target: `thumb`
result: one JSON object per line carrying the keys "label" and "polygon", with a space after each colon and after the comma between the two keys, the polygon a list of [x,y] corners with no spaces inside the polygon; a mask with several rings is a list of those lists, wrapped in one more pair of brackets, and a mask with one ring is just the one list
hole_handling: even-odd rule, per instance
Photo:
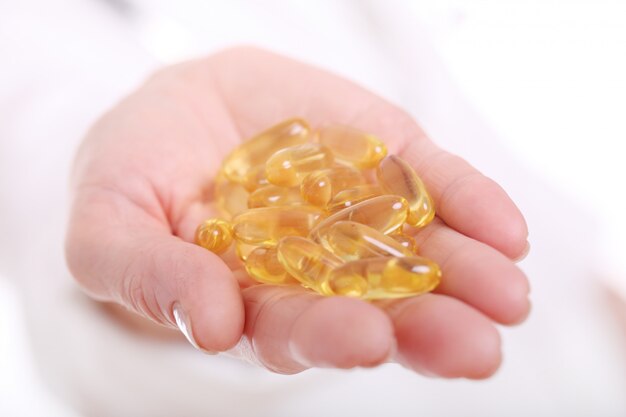
{"label": "thumb", "polygon": [[219,257],[204,249],[172,235],[168,226],[130,201],[109,191],[104,192],[83,189],[77,196],[73,209],[66,241],[66,255],[69,269],[78,282],[94,297],[101,300],[118,302],[129,309],[162,325],[179,327],[192,344],[200,349],[213,352],[227,350],[236,344],[242,335],[244,316],[242,299],[237,282],[232,273]]}

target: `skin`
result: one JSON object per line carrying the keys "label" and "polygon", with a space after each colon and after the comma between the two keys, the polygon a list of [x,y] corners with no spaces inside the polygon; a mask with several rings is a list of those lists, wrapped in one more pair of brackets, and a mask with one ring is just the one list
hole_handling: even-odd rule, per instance
{"label": "skin", "polygon": [[[176,327],[171,308],[177,303],[186,315],[198,347],[211,352],[230,350],[279,373],[296,373],[311,367],[353,368],[396,361],[417,372],[444,377],[488,378],[501,364],[500,337],[494,323],[515,324],[523,320],[529,312],[528,281],[513,260],[523,255],[527,247],[527,228],[523,216],[501,187],[472,168],[466,161],[438,148],[406,113],[367,90],[327,72],[259,49],[240,47],[160,71],[98,121],[87,136],[78,153],[73,173],[73,205],[66,246],[68,264],[77,281],[96,299],[117,303],[164,326]],[[296,287],[249,286],[222,258],[191,243],[196,226],[205,219],[216,216],[211,187],[222,159],[242,140],[267,127],[293,116],[303,117],[315,127],[325,123],[345,123],[376,135],[386,141],[390,151],[411,163],[432,193],[439,215],[432,224],[414,234],[423,255],[437,261],[443,269],[443,282],[435,293],[409,299],[372,303],[340,297],[324,298]]]}

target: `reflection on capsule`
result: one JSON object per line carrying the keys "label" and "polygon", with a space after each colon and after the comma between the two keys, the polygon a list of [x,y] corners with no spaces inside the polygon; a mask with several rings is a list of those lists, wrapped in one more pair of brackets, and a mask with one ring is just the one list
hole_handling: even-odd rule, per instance
{"label": "reflection on capsule", "polygon": [[435,212],[433,202],[423,183],[411,166],[405,161],[395,155],[390,155],[383,159],[380,163],[377,169],[377,175],[379,183],[386,192],[402,196],[408,201],[410,209],[407,223],[413,226],[422,227],[429,223],[435,217]]}
{"label": "reflection on capsule", "polygon": [[253,208],[277,206],[302,205],[305,203],[301,196],[299,188],[295,187],[280,187],[270,184],[257,189],[251,193],[248,199],[248,207]]}
{"label": "reflection on capsule", "polygon": [[347,208],[372,197],[377,196],[382,194],[382,190],[378,185],[368,184],[345,189],[336,194],[330,201],[327,206],[327,210],[330,212],[335,212],[342,209]]}
{"label": "reflection on capsule", "polygon": [[345,189],[367,183],[365,177],[356,169],[346,166],[337,166],[335,167],[309,173],[302,181],[300,189],[302,197],[310,204],[320,207],[325,207],[335,195]]}
{"label": "reflection on capsule", "polygon": [[328,277],[332,270],[342,265],[342,260],[321,246],[310,240],[305,238],[292,236],[288,236],[281,239],[277,247],[278,259],[285,269],[305,287],[313,289],[323,295],[331,295],[328,286]]}
{"label": "reflection on capsule", "polygon": [[288,147],[293,146],[307,142],[311,133],[309,125],[303,120],[295,118],[287,120],[272,127],[244,142],[232,151],[223,162],[222,171],[229,180],[242,184],[248,184],[250,180],[250,174],[254,171],[254,167],[263,166],[269,157],[279,150]]}
{"label": "reflection on capsule", "polygon": [[371,258],[349,262],[333,270],[330,275],[328,284],[330,289],[334,294],[369,299],[399,298],[417,295],[431,291],[440,283],[441,272],[437,264],[423,257],[414,256],[401,258],[391,257],[383,257]]}
{"label": "reflection on capsule", "polygon": [[329,125],[320,129],[315,133],[320,144],[324,145],[331,149],[337,160],[347,163],[361,169],[371,168],[375,167],[378,163],[387,153],[387,149],[384,143],[374,136],[348,126],[340,125]]}
{"label": "reflection on capsule", "polygon": [[256,247],[247,257],[245,263],[245,267],[250,276],[258,282],[277,285],[284,284],[296,283],[297,281],[293,279],[280,263],[277,257],[277,248]]}
{"label": "reflection on capsule", "polygon": [[385,234],[392,233],[402,226],[407,217],[408,211],[408,206],[407,202],[404,198],[393,195],[384,195],[371,198],[335,213],[320,222],[311,232],[309,236],[315,241],[327,246],[322,237],[326,234],[326,229],[339,221],[348,220],[367,225]]}
{"label": "reflection on capsule", "polygon": [[410,256],[414,254],[392,238],[366,225],[350,221],[340,221],[327,228],[321,239],[334,254],[345,260],[350,261],[363,258],[367,258],[381,256],[393,256],[397,257]]}
{"label": "reflection on capsule", "polygon": [[273,184],[280,186],[289,187],[299,185],[302,179],[309,173],[318,170],[330,167],[334,161],[333,155],[328,148],[314,143],[308,143],[279,150],[270,157],[266,163],[266,176],[268,181]]}
{"label": "reflection on capsule", "polygon": [[284,236],[307,236],[310,231],[316,224],[318,220],[323,214],[321,210],[308,206],[296,206],[292,207],[267,207],[250,209],[240,214],[233,219],[233,227],[234,237],[241,242],[261,246],[273,246],[277,244],[279,239]]}

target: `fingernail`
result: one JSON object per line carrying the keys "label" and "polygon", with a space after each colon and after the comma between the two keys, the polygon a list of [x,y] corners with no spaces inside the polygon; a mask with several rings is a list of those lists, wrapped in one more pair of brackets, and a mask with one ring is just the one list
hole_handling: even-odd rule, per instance
{"label": "fingernail", "polygon": [[172,312],[176,323],[178,327],[181,332],[186,338],[191,345],[197,349],[207,354],[215,355],[217,352],[208,351],[200,347],[195,340],[192,328],[190,319],[183,309],[181,305],[177,302],[173,306]]}

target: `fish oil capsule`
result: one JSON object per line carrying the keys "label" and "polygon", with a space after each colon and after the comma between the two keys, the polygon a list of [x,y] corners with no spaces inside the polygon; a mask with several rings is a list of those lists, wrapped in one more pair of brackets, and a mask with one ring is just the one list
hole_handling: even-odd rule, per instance
{"label": "fish oil capsule", "polygon": [[272,246],[276,245],[281,237],[286,236],[307,236],[310,231],[321,217],[324,213],[320,210],[309,206],[296,206],[292,207],[267,207],[250,209],[240,214],[233,219],[233,227],[234,237],[239,241],[249,244],[261,246]]}
{"label": "fish oil capsule", "polygon": [[332,270],[342,265],[342,260],[321,246],[310,240],[305,238],[293,236],[286,236],[281,239],[277,247],[277,252],[278,260],[285,269],[288,272],[304,286],[312,289],[323,295],[331,295],[328,286],[328,277]]}
{"label": "fish oil capsule", "polygon": [[251,193],[248,200],[248,208],[254,208],[276,206],[303,205],[306,202],[302,199],[299,187],[281,187],[270,184],[260,188]]}
{"label": "fish oil capsule", "polygon": [[252,251],[253,252],[256,248],[260,247],[259,246],[247,244],[242,242],[235,239],[235,250],[237,257],[241,260],[245,262]]}
{"label": "fish oil capsule", "polygon": [[367,184],[346,189],[339,192],[331,199],[327,206],[327,210],[330,212],[334,212],[351,206],[365,200],[382,194],[382,189],[377,185]]}
{"label": "fish oil capsule", "polygon": [[256,167],[263,166],[269,157],[279,150],[285,148],[305,143],[309,139],[311,132],[309,125],[303,120],[295,118],[287,120],[272,127],[264,131],[244,142],[232,151],[223,162],[222,171],[228,179],[234,182],[247,185],[250,181],[251,170]]}
{"label": "fish oil capsule", "polygon": [[383,195],[368,199],[352,206],[339,211],[320,221],[311,232],[309,237],[315,241],[321,243],[326,247],[326,243],[323,238],[327,233],[327,229],[337,222],[347,220],[367,225],[385,234],[392,233],[403,225],[406,220],[408,213],[408,204],[406,200],[400,196],[390,195]]}
{"label": "fish oil capsule", "polygon": [[334,254],[346,261],[351,261],[364,258],[383,256],[392,256],[396,257],[413,256],[414,254],[391,237],[384,234],[366,225],[350,221],[339,221],[328,228],[322,237],[322,241],[326,242],[326,247],[331,250]]}
{"label": "fish oil capsule", "polygon": [[394,154],[383,159],[378,166],[377,171],[377,177],[380,185],[386,192],[404,197],[409,202],[409,215],[407,219],[407,223],[413,226],[422,227],[429,223],[434,217],[435,213],[433,201],[420,178],[409,164]]}
{"label": "fish oil capsule", "polygon": [[441,272],[437,264],[423,257],[414,256],[401,258],[391,257],[381,257],[358,260],[347,263],[333,270],[328,279],[328,285],[333,294],[370,299],[400,298],[417,295],[433,290],[440,282]]}
{"label": "fish oil capsule", "polygon": [[242,184],[250,193],[260,188],[269,184],[265,172],[265,163],[251,168],[246,176],[244,184]]}
{"label": "fish oil capsule", "polygon": [[318,130],[316,135],[319,143],[331,149],[336,159],[361,169],[373,168],[387,155],[387,149],[384,143],[374,136],[351,127],[340,125],[329,125]]}
{"label": "fish oil capsule", "polygon": [[338,166],[329,169],[311,172],[302,181],[300,188],[302,198],[312,205],[320,207],[325,207],[334,195],[343,190],[349,188],[366,183],[365,177],[356,169],[346,166]]}
{"label": "fish oil capsule", "polygon": [[196,230],[195,235],[195,243],[217,254],[225,252],[231,244],[233,239],[231,226],[228,222],[218,219],[209,219],[200,224]]}
{"label": "fish oil capsule", "polygon": [[392,238],[405,248],[412,254],[418,253],[418,248],[414,238],[401,231],[388,235]]}
{"label": "fish oil capsule", "polygon": [[332,153],[328,148],[315,143],[308,143],[279,150],[270,157],[266,163],[266,175],[269,182],[276,185],[287,187],[299,185],[302,178],[310,172],[330,167],[334,161],[334,157]]}
{"label": "fish oil capsule", "polygon": [[247,257],[245,264],[246,272],[255,280],[262,283],[271,284],[283,284],[298,283],[295,279],[291,277],[278,260],[276,248],[256,247]]}

